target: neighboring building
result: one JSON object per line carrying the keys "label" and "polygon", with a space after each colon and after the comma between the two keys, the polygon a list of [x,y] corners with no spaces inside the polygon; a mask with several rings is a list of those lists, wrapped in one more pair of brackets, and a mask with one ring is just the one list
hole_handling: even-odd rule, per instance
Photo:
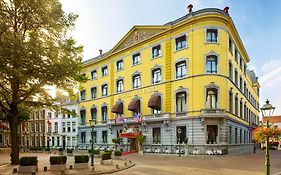
{"label": "neighboring building", "polygon": [[0,147],[9,147],[11,143],[10,137],[9,124],[6,122],[4,122],[0,121]]}
{"label": "neighboring building", "polygon": [[41,109],[39,110],[34,110],[30,115],[30,120],[29,118],[26,122],[22,122],[19,127],[20,134],[20,140],[21,146],[26,148],[35,147],[45,147],[45,138],[46,134],[45,130],[46,124],[46,109]]}
{"label": "neighboring building", "polygon": [[[180,18],[163,25],[154,25],[134,26],[120,41],[116,46],[109,51],[84,62],[82,74],[91,79],[82,85],[83,89],[80,92],[79,117],[79,146],[89,148],[91,141],[91,129],[89,123],[89,118],[96,119],[97,123],[93,131],[95,146],[112,145],[112,138],[117,138],[124,128],[138,126],[146,137],[145,144],[145,150],[169,150],[176,153],[176,146],[179,142],[183,145],[188,144],[188,149],[191,154],[195,149],[203,153],[211,149],[227,149],[231,153],[237,151],[249,151],[253,149],[250,130],[258,124],[259,104],[259,90],[260,86],[254,72],[247,69],[247,64],[250,60],[234,24],[226,9],[222,10],[209,8],[187,14]],[[131,150],[135,149],[135,137],[128,140],[123,138],[123,144],[128,142]],[[140,115],[142,119],[138,124],[134,122],[134,117]],[[116,115],[119,121],[115,122]],[[180,129],[180,133],[176,132]]]}
{"label": "neighboring building", "polygon": [[54,148],[75,148],[77,147],[78,129],[78,119],[76,113],[77,115],[78,107],[78,102],[76,101],[66,101],[60,104],[63,107],[73,112],[71,114],[65,113],[58,113],[54,111],[48,111],[47,116],[47,128],[46,126],[47,134],[46,143],[47,147]]}
{"label": "neighboring building", "polygon": [[[265,128],[266,126],[266,121],[270,122],[269,123],[269,126],[272,127],[281,129],[281,116],[272,116],[270,117],[264,117],[262,120],[262,124]],[[273,145],[277,147],[277,149],[281,150],[281,142],[279,141],[274,141],[270,140],[270,145]],[[261,144],[261,147],[266,147],[266,145],[265,144]]]}

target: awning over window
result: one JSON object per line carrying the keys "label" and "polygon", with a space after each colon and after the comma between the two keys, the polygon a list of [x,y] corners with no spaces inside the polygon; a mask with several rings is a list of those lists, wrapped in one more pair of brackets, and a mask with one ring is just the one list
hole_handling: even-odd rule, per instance
{"label": "awning over window", "polygon": [[140,100],[138,99],[134,99],[129,103],[128,108],[128,110],[135,112],[139,112],[140,110]]}
{"label": "awning over window", "polygon": [[111,111],[113,113],[119,114],[123,114],[123,103],[121,102],[117,102],[116,104],[112,106]]}
{"label": "awning over window", "polygon": [[159,95],[153,95],[155,96],[151,96],[150,100],[149,98],[148,107],[149,107],[156,110],[161,110],[161,96]]}

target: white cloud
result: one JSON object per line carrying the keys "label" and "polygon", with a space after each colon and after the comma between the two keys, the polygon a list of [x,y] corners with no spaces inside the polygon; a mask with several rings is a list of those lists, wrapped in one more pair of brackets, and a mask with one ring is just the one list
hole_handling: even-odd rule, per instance
{"label": "white cloud", "polygon": [[260,76],[260,83],[264,85],[265,87],[269,87],[275,84],[280,82],[281,84],[281,79],[279,75],[281,75],[281,60],[280,60],[272,59],[274,60],[270,60],[263,65],[260,70],[261,75]]}

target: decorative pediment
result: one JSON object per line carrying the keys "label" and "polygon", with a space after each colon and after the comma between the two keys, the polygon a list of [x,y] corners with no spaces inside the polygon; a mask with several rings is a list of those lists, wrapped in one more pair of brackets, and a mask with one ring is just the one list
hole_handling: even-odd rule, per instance
{"label": "decorative pediment", "polygon": [[112,49],[111,53],[118,51],[133,45],[151,37],[157,34],[166,30],[167,30],[167,26],[135,26],[122,38],[116,46]]}

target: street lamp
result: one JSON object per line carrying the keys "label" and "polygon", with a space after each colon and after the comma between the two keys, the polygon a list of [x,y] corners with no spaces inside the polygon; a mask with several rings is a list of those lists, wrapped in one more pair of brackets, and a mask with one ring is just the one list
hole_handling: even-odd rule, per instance
{"label": "street lamp", "polygon": [[94,138],[93,138],[95,123],[96,125],[96,120],[94,119],[90,119],[89,122],[90,122],[91,132],[91,166],[94,166],[94,150],[93,152],[94,148],[93,150]]}
{"label": "street lamp", "polygon": [[[263,118],[266,117],[267,117],[266,122],[266,127],[268,130],[269,126],[269,118],[272,116],[275,109],[275,107],[274,107],[270,104],[268,99],[267,98],[266,104],[263,105],[261,109]],[[265,173],[266,175],[270,175],[270,165],[269,148],[269,137],[267,133],[266,136],[266,147],[265,164],[266,171]]]}
{"label": "street lamp", "polygon": [[180,146],[180,136],[181,132],[182,132],[180,128],[178,128],[177,133],[178,133],[178,137],[179,149],[179,157],[181,157]]}

